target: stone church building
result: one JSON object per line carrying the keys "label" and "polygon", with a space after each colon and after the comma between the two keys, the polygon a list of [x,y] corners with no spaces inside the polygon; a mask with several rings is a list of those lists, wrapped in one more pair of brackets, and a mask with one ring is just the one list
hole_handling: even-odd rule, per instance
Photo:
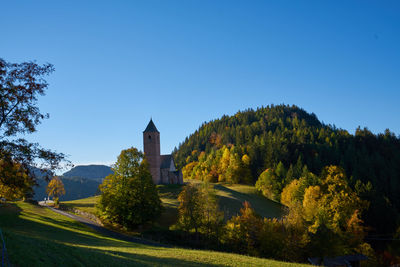
{"label": "stone church building", "polygon": [[182,172],[176,168],[173,158],[171,154],[165,155],[160,155],[160,134],[155,125],[151,119],[143,133],[143,139],[144,153],[149,165],[151,175],[155,184],[183,184],[183,179]]}

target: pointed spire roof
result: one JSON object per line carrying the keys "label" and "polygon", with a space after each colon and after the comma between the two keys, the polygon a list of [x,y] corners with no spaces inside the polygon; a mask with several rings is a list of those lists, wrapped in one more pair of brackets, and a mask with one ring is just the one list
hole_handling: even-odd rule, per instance
{"label": "pointed spire roof", "polygon": [[159,132],[156,127],[152,120],[153,119],[151,119],[146,128],[144,131],[144,133],[147,132],[156,132],[160,133]]}

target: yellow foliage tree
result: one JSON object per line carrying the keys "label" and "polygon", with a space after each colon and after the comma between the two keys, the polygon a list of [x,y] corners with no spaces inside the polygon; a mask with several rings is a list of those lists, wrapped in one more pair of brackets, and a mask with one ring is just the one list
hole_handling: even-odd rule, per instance
{"label": "yellow foliage tree", "polygon": [[349,218],[351,219],[354,213],[365,209],[368,205],[367,201],[362,201],[350,187],[347,182],[344,170],[342,168],[335,166],[329,166],[325,168],[323,175],[325,178],[322,182],[321,189],[323,196],[321,200],[321,204],[326,210],[331,220],[332,226],[336,231],[346,228]]}
{"label": "yellow foliage tree", "polygon": [[242,161],[245,165],[249,166],[247,165],[250,165],[251,160],[249,156],[246,154],[245,153],[242,157]]}
{"label": "yellow foliage tree", "polygon": [[196,161],[192,162],[191,162],[184,166],[182,170],[183,177],[185,180],[188,179],[192,179],[191,175],[192,175],[193,170],[198,164],[198,162]]}
{"label": "yellow foliage tree", "polygon": [[223,147],[223,154],[221,159],[219,163],[219,166],[220,174],[218,178],[218,181],[221,182],[225,182],[226,180],[225,173],[229,166],[230,158],[230,152],[228,148],[227,147]]}
{"label": "yellow foliage tree", "polygon": [[27,171],[22,165],[11,160],[3,157],[0,161],[0,198],[3,198],[11,200],[23,198],[28,194],[32,192],[32,186],[34,185],[34,181]]}
{"label": "yellow foliage tree", "polygon": [[288,185],[284,188],[281,194],[281,203],[288,207],[290,207],[298,203],[302,192],[299,192],[300,190],[301,185],[299,181],[300,180],[295,179]]}
{"label": "yellow foliage tree", "polygon": [[242,208],[240,210],[240,215],[232,217],[227,223],[225,229],[225,235],[223,239],[226,244],[236,251],[243,253],[247,253],[251,255],[259,256],[260,238],[264,222],[262,218],[252,209],[249,202],[245,201]]}
{"label": "yellow foliage tree", "polygon": [[320,205],[319,200],[320,202],[321,195],[321,191],[319,186],[311,186],[306,189],[304,193],[303,206],[303,213],[304,217],[307,221],[311,221],[315,219],[319,209]]}
{"label": "yellow foliage tree", "polygon": [[65,190],[64,185],[59,177],[56,176],[51,180],[47,186],[47,187],[46,191],[48,195],[54,197],[55,201],[55,204],[58,205],[59,203],[59,198],[61,195],[65,195]]}
{"label": "yellow foliage tree", "polygon": [[[288,247],[296,248],[292,244],[295,239],[302,240],[299,245],[309,251],[313,251],[314,255],[325,256],[332,256],[355,252],[360,246],[364,246],[363,239],[365,235],[365,231],[360,218],[361,211],[367,207],[367,203],[361,200],[348,184],[345,174],[343,169],[337,166],[328,166],[323,171],[317,185],[310,185],[303,191],[301,178],[299,182],[295,180],[290,184],[284,188],[281,196],[282,203],[289,207],[289,212],[284,221],[289,234],[292,228],[294,235],[286,241],[289,242]],[[304,192],[301,201],[295,196],[300,192]],[[330,239],[329,246],[325,241]]]}

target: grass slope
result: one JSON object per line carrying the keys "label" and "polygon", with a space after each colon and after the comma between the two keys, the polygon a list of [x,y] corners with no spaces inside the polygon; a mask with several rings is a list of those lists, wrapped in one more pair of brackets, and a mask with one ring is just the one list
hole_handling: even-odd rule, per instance
{"label": "grass slope", "polygon": [[250,266],[308,266],[304,265],[268,260],[234,254],[174,248],[163,248],[131,243],[103,236],[90,228],[71,219],[55,213],[48,209],[23,202],[17,202],[0,206],[0,227],[3,231],[8,252],[11,263],[16,266],[128,266]]}
{"label": "grass slope", "polygon": [[226,219],[239,214],[240,209],[243,207],[243,202],[248,201],[253,209],[260,215],[267,218],[278,218],[282,216],[283,210],[283,206],[279,203],[266,198],[258,193],[254,186],[235,184],[237,185],[227,185],[217,184],[213,187],[216,189],[216,193],[219,197],[219,201],[220,209],[224,211]]}
{"label": "grass slope", "polygon": [[[226,219],[230,219],[231,217],[239,214],[240,210],[243,206],[243,202],[248,201],[258,214],[264,217],[271,218],[278,218],[282,216],[283,210],[281,204],[266,198],[262,195],[258,194],[254,186],[235,184],[236,185],[217,184],[213,184],[216,194],[219,198],[219,207],[224,212]],[[177,198],[182,189],[182,186],[176,185],[160,185],[158,187],[161,199],[168,215],[176,214],[177,217],[177,209],[179,205],[179,202]],[[197,180],[192,182],[198,182]],[[163,216],[166,217],[165,213]]]}
{"label": "grass slope", "polygon": [[96,208],[95,206],[100,197],[101,196],[92,196],[94,197],[90,197],[76,200],[68,201],[66,201],[62,202],[62,204],[71,208],[75,208],[80,210],[94,214],[96,214]]}

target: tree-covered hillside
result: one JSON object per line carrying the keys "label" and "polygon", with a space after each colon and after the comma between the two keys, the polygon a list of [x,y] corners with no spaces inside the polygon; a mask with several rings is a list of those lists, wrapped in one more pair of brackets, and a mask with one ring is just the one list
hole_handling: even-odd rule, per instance
{"label": "tree-covered hillside", "polygon": [[276,186],[278,193],[293,180],[301,177],[309,173],[320,175],[325,166],[336,165],[344,168],[350,187],[363,199],[369,201],[369,207],[363,217],[367,224],[379,233],[386,233],[393,232],[397,224],[400,204],[400,139],[388,130],[381,134],[375,135],[366,128],[358,128],[354,135],[345,130],[321,123],[314,113],[310,114],[297,106],[277,105],[272,105],[254,110],[250,109],[203,124],[199,129],[187,138],[174,152],[175,160],[179,168],[183,168],[184,178],[200,179],[215,182],[248,183],[254,184],[260,175],[267,169],[271,169],[279,179]]}
{"label": "tree-covered hillside", "polygon": [[62,176],[67,177],[80,177],[88,179],[94,179],[101,180],[107,176],[113,173],[111,167],[103,165],[79,165],[64,173]]}

